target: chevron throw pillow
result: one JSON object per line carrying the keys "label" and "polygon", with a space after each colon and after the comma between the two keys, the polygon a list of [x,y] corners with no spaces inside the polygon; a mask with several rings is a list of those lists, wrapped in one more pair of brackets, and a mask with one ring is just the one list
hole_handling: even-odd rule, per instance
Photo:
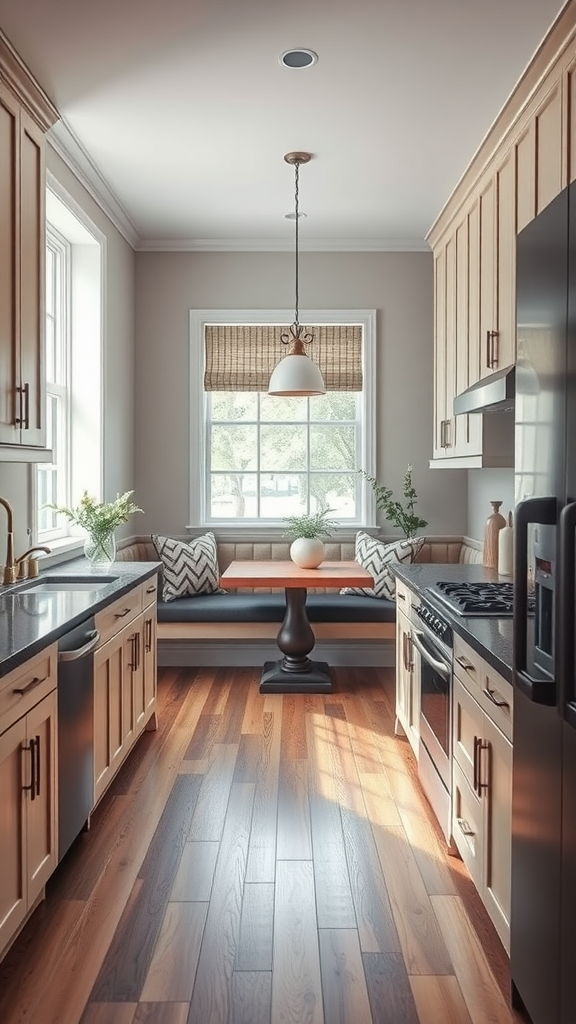
{"label": "chevron throw pillow", "polygon": [[219,592],[219,574],[216,539],[212,531],[186,542],[152,534],[152,540],[163,566],[163,587],[162,596],[164,601],[168,602],[180,597]]}
{"label": "chevron throw pillow", "polygon": [[391,543],[385,543],[360,530],[356,535],[355,552],[355,560],[374,577],[374,588],[344,588],[339,592],[346,595],[367,596],[395,601],[396,584],[394,575],[391,570],[391,565],[398,563],[412,563],[416,557],[426,538],[417,538],[399,540]]}

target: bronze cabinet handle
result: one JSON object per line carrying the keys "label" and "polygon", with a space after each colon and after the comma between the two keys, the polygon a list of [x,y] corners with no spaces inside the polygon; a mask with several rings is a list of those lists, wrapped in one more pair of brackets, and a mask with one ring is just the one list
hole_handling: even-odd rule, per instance
{"label": "bronze cabinet handle", "polygon": [[22,790],[30,790],[31,799],[35,800],[35,741],[32,739],[29,744],[23,745],[22,750],[30,752],[30,777],[31,779],[30,784],[22,784]]}
{"label": "bronze cabinet handle", "polygon": [[14,688],[13,693],[18,695],[23,696],[27,694],[44,682],[48,677],[46,676],[41,678],[37,677],[33,678],[30,683],[25,686],[21,688]]}
{"label": "bronze cabinet handle", "polygon": [[115,613],[115,617],[120,618],[125,617],[131,610],[130,606],[126,608],[122,610],[124,611],[117,613]]}
{"label": "bronze cabinet handle", "polygon": [[493,690],[492,691],[489,687],[483,688],[483,692],[488,699],[497,707],[502,708],[509,708],[510,704],[504,699],[498,700],[495,695],[497,691]]}
{"label": "bronze cabinet handle", "polygon": [[462,818],[457,818],[456,820],[459,828],[463,835],[468,836],[474,836],[475,834],[474,830],[470,826],[466,820]]}
{"label": "bronze cabinet handle", "polygon": [[152,648],[152,618],[147,618],[145,626],[146,630],[146,634],[145,647],[146,652],[151,652]]}
{"label": "bronze cabinet handle", "polygon": [[148,594],[156,592],[156,586],[151,586],[146,589],[146,593]]}

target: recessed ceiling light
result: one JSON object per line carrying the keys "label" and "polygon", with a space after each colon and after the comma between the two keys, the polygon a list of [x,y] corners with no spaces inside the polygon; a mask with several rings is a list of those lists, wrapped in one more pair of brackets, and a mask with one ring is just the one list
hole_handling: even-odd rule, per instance
{"label": "recessed ceiling light", "polygon": [[318,55],[313,51],[306,48],[295,48],[283,52],[279,57],[279,62],[285,67],[292,69],[301,69],[310,67],[318,61]]}

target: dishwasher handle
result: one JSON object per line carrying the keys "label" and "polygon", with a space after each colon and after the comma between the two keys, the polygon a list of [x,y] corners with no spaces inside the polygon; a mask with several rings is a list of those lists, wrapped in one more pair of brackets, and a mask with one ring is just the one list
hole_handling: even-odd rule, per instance
{"label": "dishwasher handle", "polygon": [[86,635],[90,638],[86,644],[79,648],[69,651],[63,651],[58,654],[58,662],[69,662],[74,661],[88,654],[95,649],[100,640],[100,635],[98,630],[89,630]]}

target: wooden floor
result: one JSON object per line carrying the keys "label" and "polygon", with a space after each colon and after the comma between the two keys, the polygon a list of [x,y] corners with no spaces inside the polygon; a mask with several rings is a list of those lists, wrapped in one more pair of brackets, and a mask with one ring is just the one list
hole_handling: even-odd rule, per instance
{"label": "wooden floor", "polygon": [[159,681],[159,731],[143,736],[93,817],[91,831],[78,839],[49,883],[46,897],[0,966],[0,1024],[366,1024],[509,1024],[520,1019],[508,1009],[508,960],[459,859],[449,857],[418,785],[408,744],[393,735],[393,671],[336,669],[332,695],[259,695],[256,669],[163,669]]}

